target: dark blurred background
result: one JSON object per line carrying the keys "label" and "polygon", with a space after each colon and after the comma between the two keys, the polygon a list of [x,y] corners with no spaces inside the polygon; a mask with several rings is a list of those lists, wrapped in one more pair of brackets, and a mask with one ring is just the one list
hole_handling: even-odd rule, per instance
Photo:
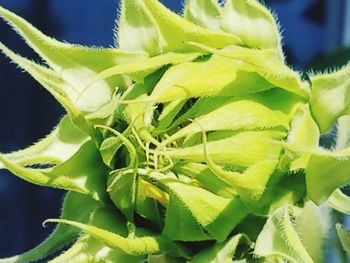
{"label": "dark blurred background", "polygon": [[[350,0],[271,0],[265,2],[277,15],[284,37],[284,50],[286,54],[288,63],[298,70],[321,70],[328,66],[333,68],[345,64],[350,58],[350,20]],[[29,145],[48,134],[65,112],[55,101],[45,90],[2,55],[0,56],[0,152],[9,152]],[[8,8],[26,19],[48,35],[69,42],[90,45],[107,47],[113,45],[113,29],[117,12],[118,0],[0,0],[0,5]],[[46,237],[51,229],[43,229],[41,223],[47,218],[58,217],[63,194],[63,191],[42,188],[26,183],[7,172],[0,170],[0,258],[17,254],[33,247]],[[32,52],[6,24],[0,21],[0,40],[17,52],[23,55],[37,60],[37,56]],[[165,4],[177,12],[181,12],[181,1],[162,0]]]}

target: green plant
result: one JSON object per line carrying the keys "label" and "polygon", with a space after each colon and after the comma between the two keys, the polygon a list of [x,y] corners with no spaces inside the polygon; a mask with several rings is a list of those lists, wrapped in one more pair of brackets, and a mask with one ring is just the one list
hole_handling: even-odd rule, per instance
{"label": "green plant", "polygon": [[[17,55],[0,42],[0,48],[4,54],[35,78],[68,112],[49,136],[28,148],[8,154],[0,154],[0,166],[31,183],[68,190],[60,219],[48,219],[45,223],[58,223],[54,232],[39,246],[21,255],[6,259],[1,262],[30,262],[46,257],[74,239],[73,246],[49,262],[140,262],[147,258],[151,262],[318,262],[324,261],[325,239],[331,226],[329,213],[332,208],[349,215],[350,199],[339,189],[350,181],[349,114],[350,66],[328,74],[310,74],[308,82],[285,64],[277,25],[271,13],[256,0],[229,0],[222,6],[214,0],[187,0],[182,17],[171,12],[156,0],[123,0],[117,32],[117,48],[93,48],[59,42],[44,35],[20,17],[0,7],[0,14],[45,61],[47,65],[41,65]],[[328,131],[338,120],[337,147],[328,151],[319,146],[320,133]],[[338,224],[337,230],[345,250],[350,251],[349,233]]]}

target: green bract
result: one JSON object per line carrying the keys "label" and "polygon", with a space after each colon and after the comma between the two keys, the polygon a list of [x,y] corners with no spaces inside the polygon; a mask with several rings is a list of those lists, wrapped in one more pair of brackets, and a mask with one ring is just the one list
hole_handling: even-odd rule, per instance
{"label": "green bract", "polygon": [[[227,0],[223,5],[214,0],[189,0],[185,3],[183,17],[173,13],[156,0],[123,0],[117,28],[117,48],[93,48],[59,42],[46,36],[23,19],[0,6],[0,15],[46,63],[41,65],[16,54],[0,42],[1,51],[39,82],[68,112],[49,136],[32,146],[16,152],[0,154],[0,167],[32,183],[67,190],[61,218],[46,220],[58,224],[51,236],[37,247],[21,255],[5,259],[0,262],[31,262],[48,256],[74,240],[73,245],[50,262],[140,262],[147,258],[151,262],[292,262],[319,263],[325,260],[324,249],[330,225],[330,207],[349,215],[350,199],[339,189],[350,182],[350,120],[346,115],[350,114],[350,66],[330,74],[310,76],[310,82],[303,80],[300,75],[285,64],[277,25],[269,10],[256,0]],[[338,120],[337,146],[330,151],[319,146],[320,134],[330,130]],[[345,251],[350,252],[350,234],[338,224],[337,231]]]}

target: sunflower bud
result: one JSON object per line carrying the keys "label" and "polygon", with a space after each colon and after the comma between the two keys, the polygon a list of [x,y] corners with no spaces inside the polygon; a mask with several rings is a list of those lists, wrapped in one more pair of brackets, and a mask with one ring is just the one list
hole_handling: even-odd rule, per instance
{"label": "sunflower bud", "polygon": [[[176,258],[185,262],[230,262],[234,259],[251,259],[252,253],[263,260],[287,260],[293,262],[321,262],[328,217],[324,209],[316,206],[325,203],[343,213],[350,200],[338,189],[350,181],[350,151],[347,144],[349,135],[339,131],[342,147],[332,152],[319,147],[320,132],[328,130],[340,116],[349,114],[348,90],[350,81],[349,66],[331,74],[310,77],[310,83],[285,64],[280,41],[281,37],[273,14],[256,0],[227,0],[223,6],[216,1],[186,0],[183,17],[173,13],[157,0],[122,0],[116,33],[116,48],[93,48],[59,42],[46,36],[23,19],[0,6],[0,16],[13,27],[26,42],[47,64],[41,65],[19,55],[0,43],[0,50],[34,78],[68,111],[52,133],[35,145],[19,151],[0,155],[0,168],[8,170],[25,180],[35,184],[67,190],[61,218],[45,220],[59,224],[52,235],[37,248],[2,262],[30,262],[46,257],[74,239],[74,245],[51,262],[140,262],[148,257],[150,262],[172,261]],[[343,245],[348,233],[338,226]],[[340,127],[347,128],[344,120]]]}

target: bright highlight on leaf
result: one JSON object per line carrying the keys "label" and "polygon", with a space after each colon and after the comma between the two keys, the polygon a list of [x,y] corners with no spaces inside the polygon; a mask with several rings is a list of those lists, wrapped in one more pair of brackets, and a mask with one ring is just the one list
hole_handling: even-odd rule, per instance
{"label": "bright highlight on leaf", "polygon": [[[31,183],[67,190],[61,217],[45,221],[58,224],[55,230],[42,244],[24,254],[4,259],[0,262],[32,262],[42,259],[58,262],[167,262],[219,263],[240,262],[295,262],[314,263],[325,262],[326,239],[331,223],[331,208],[348,215],[350,200],[341,188],[350,182],[350,103],[348,99],[350,83],[349,65],[334,73],[310,76],[310,83],[285,64],[278,25],[270,11],[257,0],[227,0],[223,3],[213,0],[185,0],[182,16],[173,13],[157,0],[121,0],[116,48],[93,48],[64,43],[46,36],[23,19],[0,6],[0,15],[46,63],[41,65],[16,53],[0,42],[2,53],[33,77],[63,106],[67,113],[47,137],[27,148],[10,153],[0,153],[0,167]],[[320,136],[337,124],[337,146],[329,150],[319,145]],[[349,253],[349,233],[339,223],[336,227],[343,249]],[[49,257],[64,246],[68,249],[54,258]]]}

